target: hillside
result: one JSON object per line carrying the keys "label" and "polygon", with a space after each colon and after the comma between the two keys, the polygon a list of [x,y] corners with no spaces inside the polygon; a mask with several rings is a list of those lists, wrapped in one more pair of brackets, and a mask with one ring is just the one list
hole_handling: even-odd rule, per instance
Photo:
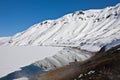
{"label": "hillside", "polygon": [[36,80],[120,80],[120,61],[119,63],[120,57],[120,45],[119,45],[117,46],[116,46],[112,48],[107,51],[105,51],[104,47],[94,56],[87,60],[82,62],[78,62],[70,63],[69,65],[55,69],[51,71],[49,71],[47,72],[36,76]]}
{"label": "hillside", "polygon": [[[109,7],[102,9],[95,9],[83,11],[76,11],[76,12],[65,15],[63,17],[53,20],[47,20],[36,24],[32,26],[26,30],[9,37],[6,37],[0,38],[0,46],[19,47],[27,46],[27,47],[31,46],[30,50],[31,52],[33,46],[41,47],[39,51],[39,53],[40,59],[38,59],[29,65],[21,66],[20,70],[16,71],[13,72],[1,78],[0,79],[1,80],[29,80],[27,79],[36,80],[74,80],[76,77],[76,80],[89,80],[89,78],[91,78],[90,80],[97,80],[96,78],[100,75],[107,78],[107,80],[120,80],[119,75],[120,77],[119,68],[116,67],[117,64],[119,67],[119,56],[120,50],[119,52],[120,46],[120,3],[115,6]],[[107,75],[112,75],[110,74],[114,74],[112,79]],[[41,58],[42,54],[46,54],[44,58]],[[90,70],[93,74],[88,74]],[[33,50],[33,53],[38,51]],[[79,75],[82,74],[81,78]],[[48,55],[50,52],[50,56]],[[110,67],[108,66],[113,65]],[[102,80],[104,80],[103,77]],[[26,48],[22,49],[23,50]]]}
{"label": "hillside", "polygon": [[[47,20],[39,23],[32,26],[28,29],[13,36],[9,38],[5,41],[5,39],[0,39],[0,44],[2,41],[2,45],[6,45],[21,46],[37,45],[37,46],[41,45],[46,46],[74,46],[74,47],[78,46],[82,49],[95,52],[100,50],[100,48],[106,45],[114,42],[119,41],[120,37],[119,35],[120,33],[120,4],[117,4],[116,6],[104,8],[105,9],[98,9],[82,11],[78,11],[73,13],[68,14],[58,19],[54,20]],[[95,47],[91,49],[90,47]]]}

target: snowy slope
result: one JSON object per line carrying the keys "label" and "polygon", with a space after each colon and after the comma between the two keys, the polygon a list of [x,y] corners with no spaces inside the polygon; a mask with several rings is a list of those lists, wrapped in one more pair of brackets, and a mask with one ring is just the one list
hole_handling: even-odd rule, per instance
{"label": "snowy slope", "polygon": [[[120,4],[119,4],[113,7],[108,7],[104,9],[93,10],[81,11],[76,11],[78,12],[68,14],[58,19],[54,20],[47,20],[40,23],[34,25],[25,31],[18,33],[12,37],[9,41],[4,44],[5,45],[13,45],[17,46],[28,45],[38,45],[63,46],[79,46],[80,44],[81,49],[84,49],[90,51],[96,51],[101,50],[99,49],[107,44],[111,43],[120,39]],[[92,50],[91,50],[91,46],[95,48]]]}
{"label": "snowy slope", "polygon": [[[44,57],[42,56],[43,54],[40,54],[36,57],[41,57],[36,59],[35,57],[30,58],[28,59],[32,59],[34,58],[36,60],[30,60],[31,61],[30,63],[32,63],[33,61],[38,60],[38,61],[33,63],[33,65],[49,70],[54,68],[63,66],[68,64],[72,62],[79,61],[83,61],[89,58],[95,54],[91,53],[94,52],[98,51],[104,46],[106,46],[106,50],[110,49],[110,48],[119,44],[120,44],[120,4],[117,5],[113,7],[109,7],[102,9],[91,10],[83,11],[79,11],[72,13],[66,15],[58,19],[54,20],[47,20],[40,23],[34,25],[25,31],[18,33],[15,35],[11,37],[0,38],[0,45],[20,46],[32,46],[32,47],[27,50],[27,51],[32,50],[34,54],[35,55],[34,51],[35,52],[42,52],[44,53]],[[28,63],[21,64],[16,67],[18,69],[12,68],[15,69],[11,71],[13,71],[19,69],[19,67],[24,66],[29,63],[27,62]],[[41,46],[40,50],[33,50],[32,49],[33,46],[37,46]],[[2,62],[0,64],[6,61],[2,61],[8,59],[5,59],[4,56],[0,56],[1,58],[0,59]],[[52,49],[47,46],[53,46],[54,46],[58,48],[59,49],[52,48]],[[48,55],[49,51],[47,51],[51,49],[50,53],[53,53],[50,55]],[[26,55],[23,54],[22,53],[20,58],[21,58]],[[46,46],[48,47],[46,50],[43,46]],[[16,55],[14,53],[13,56],[11,55],[12,57]],[[0,49],[0,53],[2,50],[4,49]],[[63,48],[61,50],[61,47],[65,47]],[[7,52],[3,52],[3,54],[5,53]],[[1,60],[3,57],[4,59],[2,60]],[[9,65],[11,65],[11,61]],[[0,70],[4,70],[6,69],[2,69]],[[13,51],[16,50],[15,48]],[[7,73],[4,74],[8,74],[8,71]],[[28,56],[27,52],[26,54]],[[23,78],[22,78],[20,79],[25,79]],[[19,60],[19,55],[18,58]]]}
{"label": "snowy slope", "polygon": [[0,37],[0,45],[4,45],[4,43],[9,42],[11,38],[12,37]]}
{"label": "snowy slope", "polygon": [[46,57],[45,59],[37,61],[38,62],[33,63],[33,65],[37,66],[46,70],[50,70],[56,68],[56,67],[60,67],[70,64],[71,62],[80,61],[84,61],[88,59],[95,54],[90,52],[84,51],[83,51],[77,48],[67,47],[65,48],[62,49],[64,50],[61,50],[56,54],[50,57]]}

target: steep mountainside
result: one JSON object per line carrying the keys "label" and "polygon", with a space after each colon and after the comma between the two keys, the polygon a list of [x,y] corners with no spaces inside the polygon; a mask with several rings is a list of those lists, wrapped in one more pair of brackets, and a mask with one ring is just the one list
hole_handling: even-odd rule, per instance
{"label": "steep mountainside", "polygon": [[[40,23],[34,25],[25,31],[18,33],[10,38],[9,41],[4,42],[4,45],[13,45],[17,46],[28,45],[41,45],[60,46],[80,46],[81,49],[84,49],[90,51],[99,51],[101,47],[106,46],[104,45],[109,44],[119,40],[120,38],[120,4],[117,5],[113,7],[108,7],[104,9],[94,10],[80,11],[76,11],[78,12],[68,14],[58,19],[54,20],[47,20]],[[91,47],[94,47],[94,49],[89,48]],[[1,39],[0,42],[2,41]]]}

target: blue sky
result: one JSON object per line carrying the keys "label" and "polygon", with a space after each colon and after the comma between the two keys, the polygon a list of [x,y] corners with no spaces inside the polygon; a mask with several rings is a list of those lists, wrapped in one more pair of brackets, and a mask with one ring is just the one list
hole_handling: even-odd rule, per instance
{"label": "blue sky", "polygon": [[0,36],[9,36],[13,35],[18,32],[25,30],[34,24],[48,19],[55,19],[60,17],[66,14],[80,10],[96,9],[105,8],[107,6],[113,6],[120,2],[120,0],[0,0]]}

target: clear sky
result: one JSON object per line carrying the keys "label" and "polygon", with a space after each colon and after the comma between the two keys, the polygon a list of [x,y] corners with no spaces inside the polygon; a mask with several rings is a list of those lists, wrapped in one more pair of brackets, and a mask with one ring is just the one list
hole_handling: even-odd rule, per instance
{"label": "clear sky", "polygon": [[120,0],[0,0],[0,36],[9,36],[13,35],[18,32],[25,30],[34,24],[48,19],[55,19],[60,17],[66,14],[80,10],[97,9],[105,8],[107,6],[113,6],[119,3],[120,3]]}

